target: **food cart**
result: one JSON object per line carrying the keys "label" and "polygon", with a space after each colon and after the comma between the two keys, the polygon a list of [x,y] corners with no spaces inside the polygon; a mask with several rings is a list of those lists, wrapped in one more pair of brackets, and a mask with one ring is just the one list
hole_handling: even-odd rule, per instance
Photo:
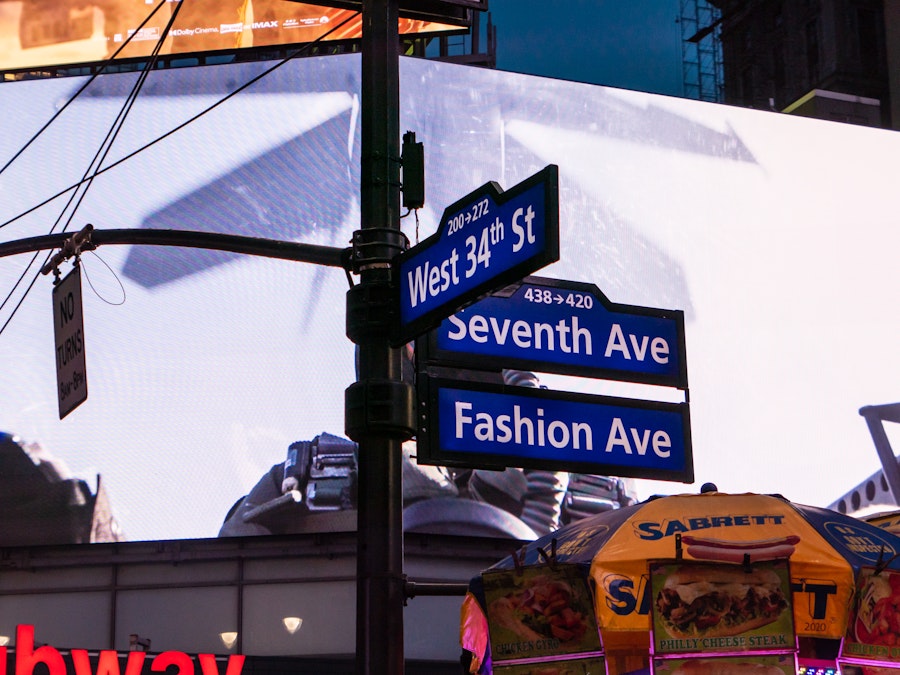
{"label": "food cart", "polygon": [[[578,655],[597,660],[590,668],[570,672],[605,672],[596,665],[601,657],[606,675],[697,670],[701,661],[714,659],[720,670],[746,662],[775,672],[826,675],[837,668],[842,640],[848,632],[849,612],[858,593],[857,578],[865,568],[900,574],[900,538],[887,531],[835,511],[792,503],[778,495],[708,493],[661,497],[577,521],[527,544],[474,579],[462,607],[461,645],[470,658],[469,673],[487,675],[497,668],[493,630],[500,616],[490,616],[484,581],[497,572],[528,574],[531,567],[547,569],[565,564],[576,568],[592,596],[600,647],[579,647]],[[786,606],[778,616],[791,616],[792,627],[771,621],[768,628],[748,628],[745,645],[729,644],[727,635],[707,651],[679,651],[685,644],[655,642],[664,626],[653,613],[665,611],[657,602],[670,564],[709,565],[704,569],[759,570],[771,565],[782,578]],[[554,660],[574,659],[575,653],[558,653],[552,650],[539,654],[521,654],[521,660],[507,658],[500,666],[520,668],[510,672],[527,673]],[[515,605],[503,618],[510,626],[522,618]],[[737,583],[728,590],[741,589],[750,585]],[[511,588],[516,585],[511,576],[505,583]],[[783,571],[775,562],[785,561]]]}

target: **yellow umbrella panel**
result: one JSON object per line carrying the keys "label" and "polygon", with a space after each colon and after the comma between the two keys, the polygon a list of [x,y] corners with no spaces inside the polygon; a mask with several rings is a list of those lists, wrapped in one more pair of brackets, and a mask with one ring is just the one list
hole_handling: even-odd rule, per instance
{"label": "yellow umbrella panel", "polygon": [[[830,512],[813,512],[820,517],[813,522],[805,517],[810,511],[779,498],[762,495],[732,495],[710,493],[659,498],[631,508],[632,512],[606,535],[602,548],[592,557],[589,574],[595,585],[595,602],[601,630],[648,632],[651,605],[648,561],[676,558],[680,541],[682,558],[740,563],[747,554],[750,562],[775,557],[789,557],[796,633],[800,635],[840,639],[846,630],[847,613],[855,583],[855,565],[876,564],[884,546],[883,560],[889,559],[900,545],[894,538],[879,533]],[[558,554],[566,549],[566,544],[558,543]]]}
{"label": "yellow umbrella panel", "polygon": [[[795,631],[798,636],[838,640],[845,635],[858,569],[882,565],[890,569],[900,569],[900,538],[884,530],[835,511],[792,503],[777,495],[708,493],[656,497],[642,503],[579,520],[525,546],[520,552],[497,563],[491,570],[543,564],[551,555],[556,561],[580,565],[592,588],[597,622],[606,654],[648,651],[653,596],[650,581],[650,564],[655,561],[679,560],[743,564],[746,568],[761,560],[788,559]],[[464,625],[473,625],[472,614],[482,613],[485,601],[479,578],[475,578],[463,610]],[[472,631],[461,630],[463,647],[474,644]],[[478,663],[483,661],[477,649],[473,648]]]}

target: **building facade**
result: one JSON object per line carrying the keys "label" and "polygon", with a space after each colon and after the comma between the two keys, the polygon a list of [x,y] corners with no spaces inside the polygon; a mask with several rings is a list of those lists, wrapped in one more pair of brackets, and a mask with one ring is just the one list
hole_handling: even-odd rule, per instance
{"label": "building facade", "polygon": [[891,38],[897,31],[897,9],[881,0],[749,0],[717,0],[714,4],[720,9],[725,103],[766,110],[774,110],[835,121],[897,129],[894,100],[897,96],[895,42]]}

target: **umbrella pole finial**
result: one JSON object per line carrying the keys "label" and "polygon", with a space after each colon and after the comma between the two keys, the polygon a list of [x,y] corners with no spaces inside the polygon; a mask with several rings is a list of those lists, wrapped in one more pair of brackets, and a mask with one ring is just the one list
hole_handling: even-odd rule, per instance
{"label": "umbrella pole finial", "polygon": [[549,555],[547,553],[542,547],[537,547],[537,552],[540,558],[541,558],[548,564],[552,567],[555,567],[557,561],[556,558],[556,549],[557,541],[554,537],[551,541],[551,551]]}
{"label": "umbrella pole finial", "polygon": [[895,554],[886,560],[883,560],[884,553],[885,549],[884,545],[882,544],[881,550],[878,561],[875,567],[875,575],[879,574],[885,569],[895,560],[900,557],[900,553]]}
{"label": "umbrella pole finial", "polygon": [[518,551],[512,551],[512,557],[515,569],[515,573],[518,575],[522,575],[524,572],[525,548],[524,546]]}

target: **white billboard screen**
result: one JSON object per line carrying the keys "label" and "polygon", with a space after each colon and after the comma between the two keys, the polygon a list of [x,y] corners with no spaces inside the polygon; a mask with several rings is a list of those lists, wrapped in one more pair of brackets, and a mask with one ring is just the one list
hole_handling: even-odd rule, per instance
{"label": "white billboard screen", "polygon": [[[595,284],[615,303],[684,311],[696,485],[712,480],[724,491],[777,492],[802,503],[826,506],[880,466],[859,407],[896,401],[900,370],[896,267],[900,230],[894,225],[894,160],[900,153],[900,135],[890,132],[646,94],[413,59],[401,59],[401,125],[425,144],[426,207],[402,223],[412,242],[434,232],[444,207],[491,180],[507,189],[553,162],[560,174],[560,260],[540,275]],[[58,416],[50,277],[37,274],[46,254],[0,258],[0,286],[4,291],[0,345],[0,430],[15,437],[40,469],[39,454],[50,453],[97,493],[97,474],[116,521],[127,540],[216,537],[231,506],[284,459],[291,443],[325,433],[343,435],[345,389],[355,379],[353,346],[344,334],[346,277],[340,269],[211,251],[144,246],[108,246],[83,255],[83,308],[89,399],[61,421]],[[0,175],[2,242],[68,229],[167,228],[210,231],[345,247],[359,225],[360,58],[350,55],[290,61],[219,106],[215,103],[272,65],[260,63],[152,72],[102,165],[129,158],[97,176],[82,197],[69,189],[84,178],[138,75],[103,75],[67,106],[84,78],[18,82],[0,85],[5,132],[0,137]],[[547,386],[621,395],[623,385],[540,375]],[[697,486],[636,481],[637,493],[695,491]],[[659,389],[634,393],[681,401],[683,392]],[[27,475],[30,467],[4,459],[3,470]]]}

